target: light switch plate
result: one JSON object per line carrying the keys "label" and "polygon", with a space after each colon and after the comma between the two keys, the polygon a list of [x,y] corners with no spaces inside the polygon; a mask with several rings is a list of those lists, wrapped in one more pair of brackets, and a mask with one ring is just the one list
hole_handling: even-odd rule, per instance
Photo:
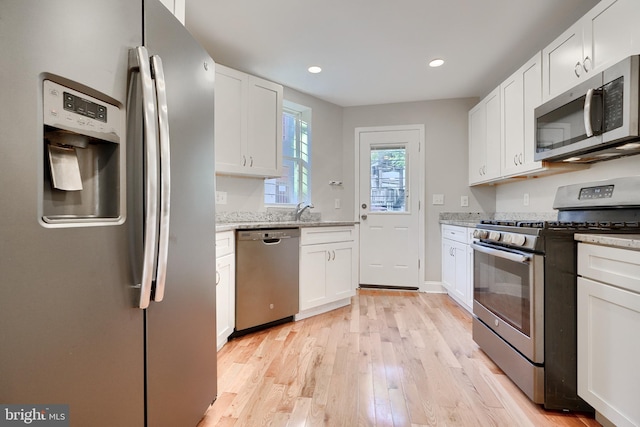
{"label": "light switch plate", "polygon": [[216,203],[220,205],[226,205],[227,203],[227,192],[221,191],[216,191]]}
{"label": "light switch plate", "polygon": [[442,194],[434,194],[432,204],[435,205],[444,205],[444,195]]}
{"label": "light switch plate", "polygon": [[461,207],[468,207],[469,205],[469,203],[468,196],[461,196],[461,200],[460,203]]}
{"label": "light switch plate", "polygon": [[523,201],[523,205],[525,206],[529,206],[529,193],[524,193]]}

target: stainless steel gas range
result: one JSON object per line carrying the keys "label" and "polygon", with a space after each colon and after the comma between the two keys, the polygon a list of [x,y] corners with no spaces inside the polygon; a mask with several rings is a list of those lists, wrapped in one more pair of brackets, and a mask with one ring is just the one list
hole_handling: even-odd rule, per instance
{"label": "stainless steel gas range", "polygon": [[482,221],[474,231],[474,266],[473,337],[486,354],[536,403],[543,404],[546,409],[578,411],[593,411],[591,407],[578,396],[576,391],[577,351],[577,317],[576,313],[577,277],[577,245],[572,236],[576,233],[640,233],[640,176],[559,187],[557,191],[553,207],[559,211],[557,221]]}

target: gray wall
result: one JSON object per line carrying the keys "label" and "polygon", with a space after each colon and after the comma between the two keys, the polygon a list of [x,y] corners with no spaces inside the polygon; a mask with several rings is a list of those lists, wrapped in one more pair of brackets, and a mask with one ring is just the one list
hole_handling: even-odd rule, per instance
{"label": "gray wall", "polygon": [[[439,212],[493,212],[495,208],[495,187],[486,187],[470,189],[468,185],[468,110],[478,102],[478,98],[466,98],[344,108],[343,119],[343,151],[345,171],[345,193],[354,195],[355,128],[360,127],[423,124],[425,128],[425,147],[423,151],[426,158],[425,184],[423,204],[426,208],[425,223],[425,281],[430,282],[441,282],[441,241],[439,219]],[[445,204],[436,206],[431,204],[433,194],[445,194]],[[354,213],[355,197],[344,201],[344,209]],[[460,207],[460,198],[463,194],[469,196],[469,207]]]}

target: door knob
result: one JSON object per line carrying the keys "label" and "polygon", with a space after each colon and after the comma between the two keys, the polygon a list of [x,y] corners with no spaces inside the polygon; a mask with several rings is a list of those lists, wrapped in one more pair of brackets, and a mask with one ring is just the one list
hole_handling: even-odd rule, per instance
{"label": "door knob", "polygon": [[365,214],[361,215],[361,219],[364,220],[368,219],[367,218],[367,216],[368,215]]}

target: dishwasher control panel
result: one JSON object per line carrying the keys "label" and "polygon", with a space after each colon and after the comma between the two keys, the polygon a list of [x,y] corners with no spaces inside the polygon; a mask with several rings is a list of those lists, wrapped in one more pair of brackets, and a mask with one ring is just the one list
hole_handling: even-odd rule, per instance
{"label": "dishwasher control panel", "polygon": [[292,228],[290,229],[270,229],[248,230],[238,231],[237,236],[238,240],[260,240],[283,239],[295,237],[300,237],[300,230],[297,228]]}

